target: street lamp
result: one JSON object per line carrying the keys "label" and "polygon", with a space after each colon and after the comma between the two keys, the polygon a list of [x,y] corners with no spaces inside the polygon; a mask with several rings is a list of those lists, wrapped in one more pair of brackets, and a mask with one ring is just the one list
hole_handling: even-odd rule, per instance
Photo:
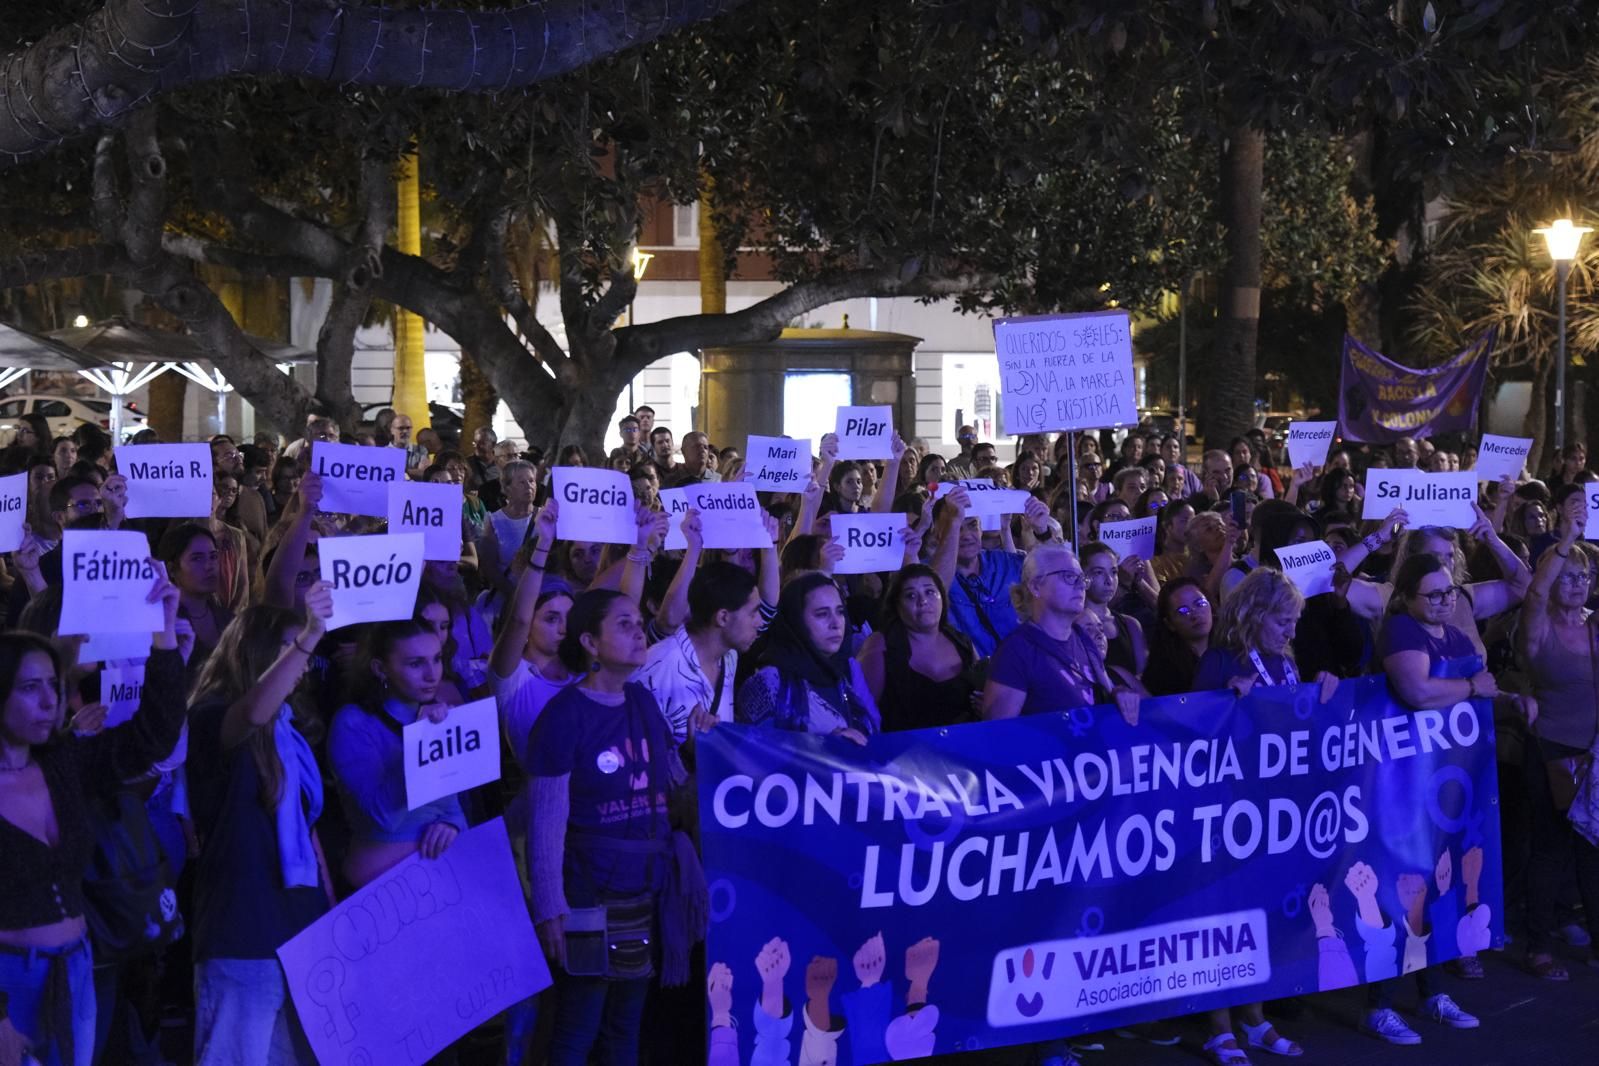
{"label": "street lamp", "polygon": [[1567,327],[1566,322],[1566,306],[1567,286],[1571,264],[1575,258],[1584,235],[1593,231],[1588,227],[1578,227],[1568,218],[1562,218],[1534,231],[1543,236],[1556,269],[1558,297],[1558,332],[1554,443],[1557,453],[1565,446],[1565,392]]}

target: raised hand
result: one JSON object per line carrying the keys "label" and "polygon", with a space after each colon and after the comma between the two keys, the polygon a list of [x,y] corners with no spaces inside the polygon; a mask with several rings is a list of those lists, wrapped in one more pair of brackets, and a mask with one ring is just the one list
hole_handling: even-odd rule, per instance
{"label": "raised hand", "polygon": [[730,1028],[733,1024],[731,1012],[732,996],[733,972],[725,963],[715,962],[709,969],[707,983],[707,997],[712,1015],[711,1024],[713,1028]]}
{"label": "raised hand", "polygon": [[1447,894],[1452,886],[1453,868],[1450,853],[1446,848],[1441,853],[1435,867],[1434,874],[1435,883],[1440,896]]}
{"label": "raised hand", "polygon": [[853,959],[853,965],[856,976],[863,988],[870,988],[882,979],[886,961],[886,951],[883,936],[880,932],[867,940],[856,952]]}
{"label": "raised hand", "polygon": [[697,553],[703,550],[704,543],[702,519],[698,510],[690,506],[684,513],[680,525],[681,531],[690,550]]}
{"label": "raised hand", "polygon": [[827,574],[832,574],[837,564],[846,554],[846,550],[842,544],[830,537],[823,545],[820,552],[820,571]]}
{"label": "raised hand", "polygon": [[1349,870],[1345,878],[1345,886],[1355,896],[1361,920],[1375,928],[1383,928],[1386,922],[1376,901],[1378,881],[1375,871],[1366,863],[1357,861]]}
{"label": "raised hand", "polygon": [[[897,430],[895,430],[892,437],[891,444],[891,459],[896,465],[900,461],[908,448],[908,446],[902,438]],[[897,465],[891,468],[897,470]]]}
{"label": "raised hand", "polygon": [[333,614],[334,604],[331,584],[324,580],[318,580],[308,588],[304,600],[306,618],[301,632],[310,639],[313,645],[327,630],[327,623]]}
{"label": "raised hand", "polygon": [[302,512],[308,514],[317,512],[323,496],[323,486],[321,476],[308,468],[301,476],[296,493]]}
{"label": "raised hand", "polygon": [[108,525],[113,528],[118,527],[126,515],[127,497],[127,478],[118,472],[108,475],[100,490]]}
{"label": "raised hand", "polygon": [[538,550],[547,552],[555,540],[558,520],[558,500],[553,495],[538,512],[534,520],[535,545]]}
{"label": "raised hand", "polygon": [[763,510],[762,515],[762,524],[763,528],[774,547],[778,544],[781,531],[781,524],[776,517]]}
{"label": "raised hand", "polygon": [[108,705],[102,702],[94,702],[82,706],[71,718],[70,727],[73,733],[80,736],[87,736],[97,734],[103,729],[109,709]]}
{"label": "raised hand", "polygon": [[791,963],[788,945],[780,938],[773,938],[760,951],[754,961],[762,982],[761,1007],[772,1018],[783,1017],[783,1001],[782,982],[788,971]]}
{"label": "raised hand", "polygon": [[1473,501],[1471,505],[1474,517],[1474,521],[1469,531],[1472,537],[1479,540],[1493,539],[1496,535],[1491,519],[1483,510],[1479,504]]}
{"label": "raised hand", "polygon": [[1484,857],[1481,846],[1468,849],[1462,856],[1461,865],[1461,875],[1469,895],[1475,895],[1479,884],[1482,872]]}
{"label": "raised hand", "polygon": [[419,707],[419,716],[434,724],[439,724],[446,720],[451,708],[448,704],[436,701]]}
{"label": "raised hand", "polygon": [[456,838],[459,831],[454,825],[444,822],[436,822],[431,824],[424,830],[418,850],[422,857],[431,860],[439,858]]}
{"label": "raised hand", "polygon": [[839,441],[837,433],[827,433],[822,436],[819,446],[819,454],[826,463],[830,464],[836,461],[839,447]]}
{"label": "raised hand", "polygon": [[1034,532],[1037,537],[1042,538],[1049,536],[1049,526],[1051,517],[1048,506],[1041,500],[1036,497],[1029,496],[1024,505],[1024,518],[1027,524]]}
{"label": "raised hand", "polygon": [[837,977],[837,959],[818,956],[812,959],[807,968],[805,981],[807,998],[806,1012],[812,1024],[824,1033],[832,1029],[829,998]]}
{"label": "raised hand", "polygon": [[1307,896],[1306,904],[1314,925],[1318,939],[1337,934],[1333,924],[1330,898],[1327,888],[1322,883],[1316,883],[1311,888]]}
{"label": "raised hand", "polygon": [[[938,962],[940,945],[936,939],[926,937],[907,948],[905,960],[905,971],[907,979],[913,988],[925,988]],[[922,1002],[919,998],[912,1002]]]}

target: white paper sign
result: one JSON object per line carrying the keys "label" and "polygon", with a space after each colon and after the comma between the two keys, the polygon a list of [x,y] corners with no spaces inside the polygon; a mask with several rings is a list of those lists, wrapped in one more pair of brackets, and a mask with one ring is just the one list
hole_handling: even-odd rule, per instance
{"label": "white paper sign", "polygon": [[121,667],[108,666],[102,669],[100,676],[100,701],[108,707],[103,728],[114,728],[129,721],[138,708],[142,696],[146,666],[142,664],[129,664]]}
{"label": "white paper sign", "polygon": [[558,503],[556,536],[561,540],[596,543],[636,544],[638,529],[634,508],[635,500],[628,475],[624,472],[599,468],[557,466],[552,471],[553,490]]}
{"label": "white paper sign", "polygon": [[152,634],[165,626],[162,604],[147,602],[157,578],[156,563],[151,559],[148,540],[142,531],[64,530],[62,548],[63,602],[59,633],[63,635],[85,634],[99,631]]}
{"label": "white paper sign", "polygon": [[101,631],[89,634],[79,649],[78,660],[80,664],[122,662],[149,658],[152,648],[153,632],[109,633]]}
{"label": "white paper sign", "polygon": [[1476,521],[1472,506],[1476,499],[1476,474],[1471,471],[1428,473],[1412,469],[1390,469],[1372,468],[1366,474],[1363,519],[1381,519],[1400,506],[1407,512],[1411,529],[1427,524],[1467,529]]}
{"label": "white paper sign", "polygon": [[1594,540],[1599,540],[1599,482],[1590,482],[1583,485],[1588,508],[1587,520],[1584,535],[1585,539]]}
{"label": "white paper sign", "polygon": [[664,548],[671,550],[685,549],[688,545],[681,531],[682,517],[691,506],[699,511],[704,548],[708,549],[771,548],[773,544],[764,524],[763,512],[753,486],[747,482],[721,483],[711,482],[660,491],[662,505],[670,517]]}
{"label": "white paper sign", "polygon": [[1337,421],[1320,421],[1310,422],[1294,421],[1289,424],[1286,443],[1292,467],[1296,469],[1308,463],[1318,466],[1324,465],[1336,434]]}
{"label": "white paper sign", "polygon": [[1305,598],[1333,591],[1333,578],[1337,560],[1333,551],[1325,541],[1317,540],[1297,545],[1277,547],[1276,554],[1282,571],[1294,584]]}
{"label": "white paper sign", "polygon": [[334,609],[326,627],[331,631],[353,624],[407,619],[412,617],[424,561],[424,537],[420,532],[322,538],[317,543],[321,577],[332,586]]}
{"label": "white paper sign", "polygon": [[414,810],[436,799],[458,793],[499,779],[501,774],[498,714],[496,700],[490,698],[451,708],[443,722],[433,723],[424,717],[404,727],[402,732],[405,784],[408,810]]}
{"label": "white paper sign", "polygon": [[340,513],[384,517],[388,515],[388,491],[391,484],[404,480],[406,453],[402,448],[369,447],[318,441],[311,446],[310,469],[321,477],[323,488],[320,510],[326,513]]}
{"label": "white paper sign", "polygon": [[1135,424],[1138,420],[1130,316],[1124,309],[1094,312],[995,319],[993,327],[1000,373],[1005,433],[1011,435]]}
{"label": "white paper sign", "polygon": [[28,473],[0,477],[0,552],[14,551],[22,546],[24,539],[23,527],[26,522],[28,483]]}
{"label": "white paper sign", "polygon": [[551,976],[532,925],[503,818],[462,832],[439,858],[409,857],[348,897],[277,950],[288,991],[318,1063],[351,1066],[425,1063],[461,1036],[551,985]]}
{"label": "white paper sign", "polygon": [[[1024,513],[1026,504],[1031,495],[1025,490],[1003,488],[986,479],[964,479],[957,481],[941,482],[935,492],[934,499],[942,499],[958,486],[966,488],[970,500],[965,516],[986,519],[997,519],[1005,515]],[[999,522],[995,521],[992,526],[985,520],[984,529],[999,530]]]}
{"label": "white paper sign", "polygon": [[837,460],[892,459],[893,423],[892,406],[880,406],[842,406],[837,409],[836,428],[838,439]]}
{"label": "white paper sign", "polygon": [[462,513],[464,494],[462,486],[446,483],[415,482],[402,480],[389,485],[388,528],[389,533],[421,533],[424,538],[424,559],[456,562],[460,560],[462,541]]}
{"label": "white paper sign", "polygon": [[183,444],[154,444],[119,447],[116,452],[118,471],[125,476],[127,483],[127,517],[132,519],[150,517],[210,517],[213,491],[213,463],[209,445],[201,443]]}
{"label": "white paper sign", "polygon": [[1155,532],[1157,517],[1149,517],[1121,522],[1101,522],[1099,529],[1099,540],[1115,549],[1120,560],[1133,556],[1143,560],[1151,560],[1155,554]]}
{"label": "white paper sign", "polygon": [[758,491],[801,492],[808,482],[812,468],[812,442],[807,439],[796,439],[750,435],[747,440],[745,456],[745,480]]}
{"label": "white paper sign", "polygon": [[1477,461],[1474,470],[1478,481],[1498,482],[1506,477],[1518,478],[1524,469],[1533,440],[1529,438],[1523,438],[1484,434],[1479,445]]}
{"label": "white paper sign", "polygon": [[847,575],[899,570],[904,563],[904,542],[898,533],[906,526],[905,516],[900,513],[876,514],[840,514],[832,514],[829,519],[832,538],[845,548],[845,555],[835,564],[834,573]]}

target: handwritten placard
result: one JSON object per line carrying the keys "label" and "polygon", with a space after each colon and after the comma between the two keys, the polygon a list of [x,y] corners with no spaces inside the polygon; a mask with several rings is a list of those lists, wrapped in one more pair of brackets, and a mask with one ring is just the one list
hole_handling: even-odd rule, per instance
{"label": "handwritten placard", "polygon": [[26,472],[0,478],[0,552],[11,552],[21,547],[24,541],[24,527],[27,515],[28,476]]}
{"label": "handwritten placard", "polygon": [[1275,549],[1277,558],[1282,571],[1296,586],[1303,597],[1308,598],[1333,591],[1333,582],[1337,559],[1332,549],[1325,541],[1315,540],[1296,545],[1281,546]]}
{"label": "handwritten placard", "polygon": [[629,477],[624,472],[598,468],[557,466],[552,472],[553,488],[558,504],[556,520],[558,539],[575,542],[633,544],[637,541],[638,529],[634,511],[634,498]]}
{"label": "handwritten placard", "polygon": [[1291,464],[1296,469],[1308,463],[1318,467],[1324,465],[1336,435],[1337,421],[1294,421],[1289,424],[1286,442]]}
{"label": "handwritten placard", "polygon": [[332,586],[334,609],[326,628],[333,630],[357,623],[408,619],[413,615],[423,564],[424,536],[418,532],[323,538],[318,541],[318,558],[322,578]]}
{"label": "handwritten placard", "polygon": [[1484,434],[1480,441],[1475,471],[1478,481],[1497,482],[1507,477],[1514,479],[1519,478],[1524,469],[1533,442],[1532,438],[1522,438],[1488,434]]}
{"label": "handwritten placard", "polygon": [[142,531],[65,530],[62,537],[62,612],[58,631],[62,636],[97,632],[154,633],[165,626],[162,604],[148,602],[157,577],[157,567],[150,555],[148,540]]}
{"label": "handwritten placard", "polygon": [[404,727],[402,732],[405,782],[408,810],[414,810],[438,798],[455,794],[499,779],[501,774],[497,703],[491,698],[451,708],[444,721],[435,724],[424,717]]}
{"label": "handwritten placard", "polygon": [[137,710],[142,697],[145,673],[144,663],[104,667],[100,674],[100,701],[108,707],[103,728],[114,728],[128,722]]}
{"label": "handwritten placard", "polygon": [[424,1063],[469,1031],[552,984],[550,974],[532,926],[503,819],[496,819],[461,834],[438,859],[409,858],[359,890],[277,950],[296,1012],[317,1059],[324,1064]]}
{"label": "handwritten placard", "polygon": [[837,409],[836,430],[838,441],[837,458],[841,460],[888,459],[892,457],[893,424],[891,406],[842,406]]}
{"label": "handwritten placard", "polygon": [[1476,474],[1471,471],[1428,473],[1412,469],[1393,469],[1371,468],[1366,473],[1363,518],[1380,520],[1400,506],[1407,512],[1410,527],[1433,525],[1457,528],[1471,528],[1476,517],[1472,506],[1476,499]]}
{"label": "handwritten placard", "polygon": [[899,533],[906,525],[905,516],[900,513],[876,514],[867,513],[845,514],[833,514],[829,519],[832,538],[845,548],[843,557],[835,563],[834,573],[848,575],[900,570],[904,561],[905,544]]}
{"label": "handwritten placard", "polygon": [[1155,552],[1155,533],[1157,518],[1152,516],[1120,522],[1102,522],[1099,527],[1099,539],[1114,548],[1120,560],[1132,556],[1145,560],[1153,559]]}
{"label": "handwritten placard", "polygon": [[704,546],[708,549],[772,548],[772,542],[764,524],[764,514],[752,485],[747,482],[698,484],[660,491],[661,501],[670,518],[665,548],[675,550],[688,547],[681,529],[682,518],[689,508],[698,509]]}
{"label": "handwritten placard", "polygon": [[750,435],[747,440],[745,459],[745,480],[758,491],[801,492],[809,480],[812,467],[811,440]]}
{"label": "handwritten placard", "polygon": [[126,516],[133,519],[149,517],[210,517],[213,493],[213,467],[210,446],[204,443],[124,445],[116,450],[117,467],[127,480]]}
{"label": "handwritten placard", "polygon": [[323,493],[320,508],[323,512],[386,517],[388,513],[388,495],[391,484],[404,480],[406,453],[404,449],[360,446],[318,441],[311,448],[310,469],[322,479]]}
{"label": "handwritten placard", "polygon": [[1005,432],[1011,435],[1114,426],[1137,423],[1131,322],[1125,309],[1071,314],[996,319],[993,328],[1000,373]]}
{"label": "handwritten placard", "polygon": [[456,562],[461,558],[463,491],[460,485],[400,480],[389,485],[388,528],[389,533],[421,533],[424,538],[424,559]]}

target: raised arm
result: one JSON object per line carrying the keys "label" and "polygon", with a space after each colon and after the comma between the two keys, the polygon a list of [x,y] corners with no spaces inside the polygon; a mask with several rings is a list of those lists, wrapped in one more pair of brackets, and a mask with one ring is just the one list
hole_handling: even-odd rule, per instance
{"label": "raised arm", "polygon": [[306,618],[299,632],[249,690],[226,710],[221,727],[221,743],[225,751],[230,751],[248,738],[254,731],[271,723],[298,683],[309,663],[318,642],[326,631],[326,622],[333,610],[332,588],[326,581],[318,581],[308,590],[305,600]]}
{"label": "raised arm", "polygon": [[681,527],[687,545],[678,569],[668,587],[655,620],[655,628],[662,636],[676,631],[689,617],[689,587],[703,552],[703,539],[700,515],[697,509],[691,507],[682,514]]}
{"label": "raised arm", "polygon": [[773,547],[760,549],[757,558],[757,572],[758,590],[763,604],[773,607],[778,603],[781,590],[780,555],[778,544],[779,525],[777,519],[768,513],[763,513],[763,525],[772,541]]}
{"label": "raised arm", "polygon": [[549,552],[554,541],[558,503],[553,497],[539,512],[534,520],[535,543],[530,560],[519,581],[508,609],[507,620],[491,651],[490,668],[500,678],[510,677],[523,655],[534,618],[536,605],[543,583]]}
{"label": "raised arm", "polygon": [[1409,520],[1408,513],[1402,508],[1395,508],[1381,523],[1378,529],[1338,554],[1337,560],[1352,576],[1368,556],[1379,550],[1407,525]]}
{"label": "raised arm", "polygon": [[313,523],[323,492],[320,476],[308,469],[302,476],[295,494],[288,503],[289,514],[282,519],[286,526],[265,576],[262,603],[291,610],[295,605],[296,580],[310,541]]}
{"label": "raised arm", "polygon": [[1504,575],[1503,580],[1474,583],[1471,587],[1474,615],[1479,621],[1512,609],[1522,601],[1532,582],[1532,572],[1516,553],[1502,540],[1489,518],[1479,505],[1472,504],[1476,520],[1470,533],[1488,547]]}
{"label": "raised arm", "polygon": [[639,503],[636,514],[637,532],[635,544],[627,553],[620,574],[618,589],[636,604],[642,604],[644,587],[650,564],[665,539],[669,518],[665,512],[654,511]]}
{"label": "raised arm", "polygon": [[957,487],[946,496],[944,506],[935,519],[935,531],[938,539],[931,564],[946,588],[953,588],[957,572],[960,530],[969,501],[969,496],[965,487]]}
{"label": "raised arm", "polygon": [[907,447],[896,429],[891,442],[891,458],[886,467],[884,476],[878,486],[871,508],[871,512],[880,514],[889,513],[898,490],[898,481],[902,459]]}
{"label": "raised arm", "polygon": [[1523,656],[1530,657],[1538,652],[1551,631],[1548,612],[1549,597],[1564,565],[1581,533],[1581,529],[1568,522],[1563,530],[1560,541],[1542,554],[1522,605],[1520,623],[1518,630],[1518,649]]}

